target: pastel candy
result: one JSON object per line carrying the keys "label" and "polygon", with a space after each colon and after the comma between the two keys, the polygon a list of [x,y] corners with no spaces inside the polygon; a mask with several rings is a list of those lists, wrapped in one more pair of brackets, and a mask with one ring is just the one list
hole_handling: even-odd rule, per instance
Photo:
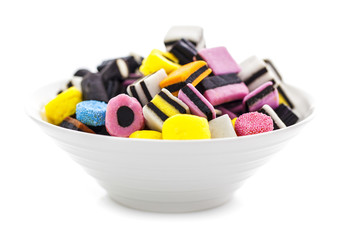
{"label": "pastel candy", "polygon": [[240,67],[242,70],[238,75],[243,82],[246,84],[250,91],[252,91],[259,87],[261,85],[269,81],[273,81],[272,82],[277,84],[280,80],[279,75],[277,75],[273,68],[269,67],[269,64],[255,56],[252,56],[247,59],[240,64]]}
{"label": "pastel candy", "polygon": [[295,103],[294,99],[293,101],[293,96],[290,94],[287,86],[281,82],[280,82],[275,85],[275,86],[277,89],[279,96],[279,104],[284,104],[291,108],[291,109],[295,109],[296,108]]}
{"label": "pastel candy", "polygon": [[269,105],[265,104],[258,112],[264,113],[265,114],[271,117],[273,121],[274,130],[281,129],[281,128],[285,128],[286,126],[283,122],[279,117],[277,114]]}
{"label": "pastel candy", "polygon": [[169,29],[169,30],[165,36],[164,41],[167,51],[169,51],[173,45],[175,43],[179,40],[181,39],[185,39],[191,42],[196,48],[196,49],[200,49],[205,48],[205,40],[203,34],[203,30],[201,27],[197,26],[173,26],[173,27]]}
{"label": "pastel candy", "polygon": [[196,59],[198,60],[202,60],[206,61],[210,68],[211,68],[214,75],[219,75],[230,74],[235,73],[235,74],[239,73],[241,69],[232,57],[228,51],[225,47],[216,47],[214,48],[207,48],[199,50],[197,56],[196,54]]}
{"label": "pastel candy", "polygon": [[129,138],[133,138],[150,139],[162,139],[162,133],[157,131],[149,130],[140,130],[132,133],[129,137]]}
{"label": "pastel candy", "polygon": [[195,61],[182,66],[176,70],[169,74],[167,78],[160,82],[160,87],[165,88],[171,92],[175,96],[177,96],[180,89],[184,87],[186,84],[190,83],[195,86],[211,73],[211,70],[204,61]]}
{"label": "pastel candy", "polygon": [[296,123],[299,119],[299,117],[287,106],[283,104],[281,104],[274,110],[276,113],[286,126],[290,126]]}
{"label": "pastel candy", "polygon": [[245,113],[239,116],[235,122],[235,130],[237,135],[240,136],[251,135],[261,133],[268,132],[273,130],[273,122],[270,116],[268,116],[265,114],[257,112],[248,112],[250,113]]}
{"label": "pastel candy", "polygon": [[125,94],[121,94],[109,100],[107,107],[105,119],[105,123],[106,129],[109,134],[113,136],[122,137],[127,137],[136,131],[143,129],[145,121],[143,116],[141,104],[134,98],[129,96]]}
{"label": "pastel candy", "polygon": [[210,120],[215,118],[216,116],[215,110],[214,108],[209,102],[192,84],[189,83],[179,91],[178,98],[186,104],[189,108],[191,113],[198,116],[207,118],[209,122]]}
{"label": "pastel candy", "polygon": [[173,116],[169,118],[164,122],[162,131],[163,139],[174,140],[181,140],[202,139],[210,139],[211,135],[208,122],[205,118],[187,114],[179,114]]}
{"label": "pastel candy", "polygon": [[226,107],[218,106],[217,109],[218,110],[220,111],[220,114],[217,114],[217,116],[221,116],[226,114],[232,119],[237,117],[237,115],[230,110],[225,108]]}
{"label": "pastel candy", "polygon": [[142,64],[139,69],[141,73],[145,74],[143,75],[148,75],[157,71],[163,68],[167,74],[168,74],[177,69],[181,66],[177,63],[178,61],[174,55],[170,53],[166,53],[156,49],[155,49],[153,50],[152,50],[148,57],[147,57],[143,60]]}
{"label": "pastel candy", "polygon": [[263,59],[263,60],[267,65],[268,69],[272,71],[277,77],[281,82],[283,80],[281,75],[278,70],[275,66],[273,62],[269,59]]}
{"label": "pastel candy", "polygon": [[152,74],[148,75],[132,84],[127,88],[127,93],[131,96],[136,98],[143,106],[153,99],[153,97],[161,91],[161,89],[159,85],[161,81],[167,77],[167,75],[164,69],[161,69],[156,72]]}
{"label": "pastel candy", "polygon": [[91,126],[100,126],[105,125],[105,115],[107,107],[107,103],[94,100],[86,100],[88,101],[83,101],[78,103],[76,106],[76,119],[85,124]]}
{"label": "pastel candy", "polygon": [[207,77],[202,81],[198,84],[197,88],[212,105],[216,106],[224,103],[231,102],[237,100],[242,100],[249,92],[246,86],[236,74],[228,74],[226,75],[220,75]]}
{"label": "pastel candy", "polygon": [[224,138],[235,137],[237,136],[234,129],[233,125],[230,118],[227,114],[226,114],[209,121],[209,126],[211,134],[211,138]]}
{"label": "pastel candy", "polygon": [[71,117],[66,117],[60,124],[61,127],[73,130],[85,132],[90,133],[96,133],[92,130],[87,126],[76,119],[75,119]]}
{"label": "pastel candy", "polygon": [[48,121],[53,124],[58,125],[62,122],[65,118],[74,114],[76,110],[76,104],[81,101],[82,101],[82,95],[80,91],[74,87],[70,87],[70,88],[57,95],[57,96],[45,105],[45,115]]}
{"label": "pastel candy", "polygon": [[101,78],[101,74],[99,73],[87,73],[83,78],[81,85],[83,97],[83,100],[96,100],[101,101],[108,102],[109,99],[103,82]]}
{"label": "pastel candy", "polygon": [[185,39],[181,39],[175,43],[170,50],[171,53],[178,59],[180,64],[183,65],[193,61],[193,60],[197,53],[197,51],[194,45],[189,41]]}
{"label": "pastel candy", "polygon": [[155,96],[148,104],[143,107],[143,112],[146,122],[146,124],[150,129],[158,131],[162,131],[162,127],[165,120],[170,117],[177,114],[181,114],[190,113],[189,107],[179,99],[175,97],[166,89],[162,89],[160,93]]}
{"label": "pastel candy", "polygon": [[279,103],[279,98],[278,93],[276,88],[274,88],[273,83],[269,81],[260,86],[256,89],[244,97],[243,102],[243,106],[245,111],[247,112],[251,112],[259,110],[263,105],[267,104],[272,108],[274,109],[278,107]]}

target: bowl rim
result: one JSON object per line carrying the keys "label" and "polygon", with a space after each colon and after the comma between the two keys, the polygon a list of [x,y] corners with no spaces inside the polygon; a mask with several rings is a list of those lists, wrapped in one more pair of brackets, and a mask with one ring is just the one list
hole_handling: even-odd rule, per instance
{"label": "bowl rim", "polygon": [[302,95],[306,97],[310,105],[308,110],[309,114],[303,119],[293,125],[280,129],[273,131],[257,134],[244,136],[238,137],[240,136],[225,138],[197,139],[185,140],[177,140],[155,139],[128,138],[96,134],[91,134],[84,132],[80,131],[76,131],[69,129],[60,127],[57,125],[52,124],[46,121],[40,117],[41,109],[37,109],[39,116],[35,116],[34,111],[31,111],[32,105],[33,100],[36,93],[49,86],[67,82],[65,79],[61,81],[55,81],[42,86],[38,88],[30,94],[29,98],[30,100],[25,103],[24,109],[27,116],[40,125],[59,131],[68,131],[68,133],[77,135],[78,134],[92,138],[97,138],[100,140],[114,141],[123,142],[123,141],[130,142],[147,142],[164,144],[167,143],[173,144],[186,143],[200,143],[215,142],[242,141],[248,139],[258,138],[264,136],[280,134],[286,131],[290,131],[293,129],[298,128],[312,120],[316,114],[315,100],[310,94],[299,87],[286,83],[286,85],[299,91]]}

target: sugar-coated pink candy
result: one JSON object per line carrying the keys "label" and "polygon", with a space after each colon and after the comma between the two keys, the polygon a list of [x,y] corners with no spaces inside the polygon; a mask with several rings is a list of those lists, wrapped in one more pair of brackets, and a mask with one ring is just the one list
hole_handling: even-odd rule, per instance
{"label": "sugar-coated pink candy", "polygon": [[257,112],[248,112],[250,113],[245,113],[239,116],[235,122],[235,130],[237,135],[240,136],[250,135],[255,134],[272,131],[274,127],[273,124],[271,117],[265,114]]}
{"label": "sugar-coated pink candy", "polygon": [[115,97],[111,98],[109,102],[108,102],[105,119],[105,126],[109,134],[113,136],[122,137],[126,137],[130,136],[134,132],[140,130],[144,128],[145,122],[142,110],[142,107],[138,100],[125,94],[120,94]]}

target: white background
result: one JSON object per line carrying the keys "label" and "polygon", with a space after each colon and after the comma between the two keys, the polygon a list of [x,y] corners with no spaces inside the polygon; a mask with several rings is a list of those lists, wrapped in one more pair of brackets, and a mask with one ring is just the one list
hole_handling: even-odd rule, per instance
{"label": "white background", "polygon": [[[0,239],[208,239],[360,239],[360,198],[359,115],[360,16],[356,1],[235,1],[146,1],[43,1],[34,0],[30,1],[2,1],[0,8],[1,125],[0,178]],[[264,166],[237,191],[232,202],[215,209],[196,213],[178,214],[160,214],[137,211],[123,207],[112,202],[98,185],[25,115],[24,106],[30,93],[46,83],[68,78],[81,66],[94,70],[102,60],[126,55],[131,51],[146,55],[154,48],[164,49],[162,39],[171,25],[199,25],[203,27],[208,47],[226,46],[235,59],[239,62],[252,55],[271,58],[281,72],[285,81],[305,89],[316,98],[317,116],[285,149]]]}

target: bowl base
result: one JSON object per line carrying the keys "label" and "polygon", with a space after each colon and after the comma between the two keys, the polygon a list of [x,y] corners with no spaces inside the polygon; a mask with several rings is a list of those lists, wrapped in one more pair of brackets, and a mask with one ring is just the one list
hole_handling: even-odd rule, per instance
{"label": "bowl base", "polygon": [[219,198],[202,200],[201,201],[183,202],[154,202],[146,201],[131,199],[124,198],[120,196],[109,195],[110,198],[117,203],[127,207],[143,211],[153,212],[170,213],[180,213],[200,211],[209,209],[217,207],[222,205],[226,203],[232,199],[233,194],[227,195]]}

